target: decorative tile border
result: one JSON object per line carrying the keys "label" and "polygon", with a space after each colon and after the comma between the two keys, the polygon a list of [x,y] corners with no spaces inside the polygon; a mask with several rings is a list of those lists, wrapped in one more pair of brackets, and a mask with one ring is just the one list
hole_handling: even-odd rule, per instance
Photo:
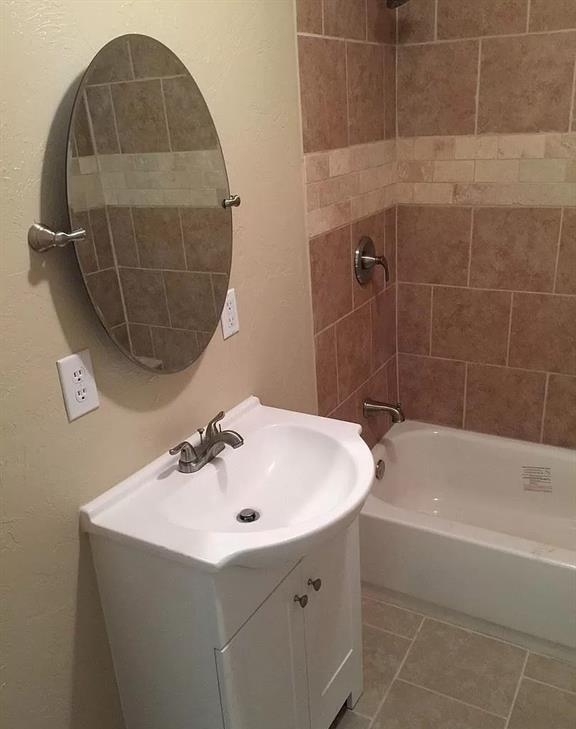
{"label": "decorative tile border", "polygon": [[422,137],[402,138],[305,155],[308,210],[308,232],[311,237],[401,203],[481,205],[559,206],[566,207],[576,206],[576,133],[558,134],[537,134]]}

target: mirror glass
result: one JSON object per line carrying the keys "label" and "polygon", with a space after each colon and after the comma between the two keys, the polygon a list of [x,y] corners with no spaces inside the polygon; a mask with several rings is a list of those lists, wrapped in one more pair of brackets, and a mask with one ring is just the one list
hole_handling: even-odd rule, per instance
{"label": "mirror glass", "polygon": [[131,34],[114,39],[97,54],[83,77],[74,105],[68,140],[67,163],[67,190],[71,229],[85,228],[87,239],[75,244],[82,276],[98,316],[112,338],[127,356],[149,370],[161,373],[179,372],[196,360],[211,339],[219,320],[228,287],[232,250],[232,213],[221,204],[229,194],[227,175],[219,140],[210,112],[195,81],[175,54],[151,37]]}

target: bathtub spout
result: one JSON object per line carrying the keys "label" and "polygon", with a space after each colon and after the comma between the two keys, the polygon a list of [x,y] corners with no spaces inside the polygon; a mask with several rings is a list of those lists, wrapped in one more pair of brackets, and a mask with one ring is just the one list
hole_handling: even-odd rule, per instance
{"label": "bathtub spout", "polygon": [[363,413],[365,417],[386,413],[390,415],[393,423],[399,423],[404,422],[405,418],[400,402],[395,405],[384,403],[371,399],[366,399],[363,403]]}

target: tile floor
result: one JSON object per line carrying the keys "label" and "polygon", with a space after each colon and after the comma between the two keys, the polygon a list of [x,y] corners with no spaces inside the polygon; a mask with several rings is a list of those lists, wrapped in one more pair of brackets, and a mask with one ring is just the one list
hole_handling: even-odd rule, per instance
{"label": "tile floor", "polygon": [[344,710],[334,723],[332,729],[574,729],[576,725],[576,667],[558,660],[534,653],[518,645],[471,630],[428,614],[421,609],[417,612],[386,602],[386,594],[375,597],[373,591],[365,590],[363,601],[364,657],[364,692],[353,711]]}

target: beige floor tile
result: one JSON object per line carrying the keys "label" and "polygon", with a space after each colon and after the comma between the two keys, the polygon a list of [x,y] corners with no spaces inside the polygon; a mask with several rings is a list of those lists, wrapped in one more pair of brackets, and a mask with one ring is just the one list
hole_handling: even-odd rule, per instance
{"label": "beige floor tile", "polygon": [[523,678],[508,727],[508,729],[573,729],[576,725],[576,694],[567,692]]}
{"label": "beige floor tile", "polygon": [[502,716],[506,716],[510,710],[525,657],[525,651],[514,646],[426,618],[399,677]]}
{"label": "beige floor tile", "polygon": [[362,617],[363,623],[375,627],[385,630],[410,639],[414,637],[423,620],[423,616],[402,609],[395,606],[367,598],[363,598],[362,603]]}
{"label": "beige floor tile", "polygon": [[576,692],[576,666],[572,665],[547,657],[534,654],[530,654],[527,663],[524,674],[527,677],[546,683],[561,689]]}
{"label": "beige floor tile", "polygon": [[331,725],[329,729],[368,729],[371,720],[360,716],[346,709],[339,714]]}
{"label": "beige floor tile", "polygon": [[504,729],[506,720],[418,687],[397,680],[392,687],[384,703],[373,724],[371,729]]}
{"label": "beige floor tile", "polygon": [[364,681],[364,692],[354,709],[360,714],[371,717],[375,714],[380,702],[394,677],[410,645],[410,640],[390,634],[369,626],[363,626],[363,659]]}

